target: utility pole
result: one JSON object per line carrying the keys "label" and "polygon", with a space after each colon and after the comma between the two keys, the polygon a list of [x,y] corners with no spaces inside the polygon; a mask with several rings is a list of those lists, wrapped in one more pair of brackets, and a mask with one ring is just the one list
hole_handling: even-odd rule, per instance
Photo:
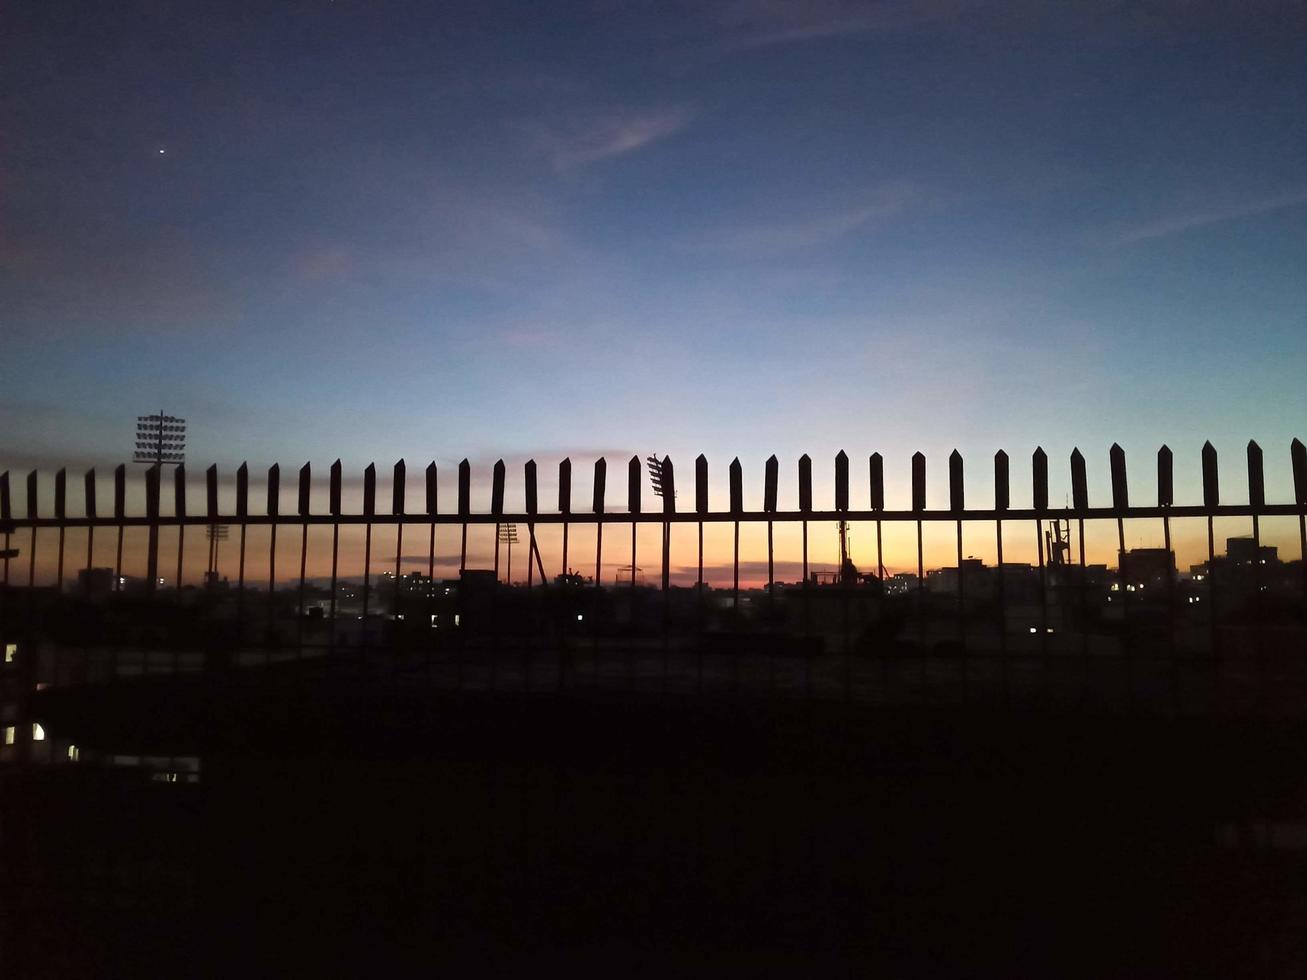
{"label": "utility pole", "polygon": [[[158,479],[154,485],[154,507],[157,508],[162,469],[162,465],[180,465],[184,460],[184,452],[186,423],[184,419],[166,415],[161,410],[156,414],[137,417],[135,448],[133,462],[146,464],[155,468]],[[149,526],[147,588],[151,593],[156,589],[158,582],[158,546],[159,526],[156,512]]]}

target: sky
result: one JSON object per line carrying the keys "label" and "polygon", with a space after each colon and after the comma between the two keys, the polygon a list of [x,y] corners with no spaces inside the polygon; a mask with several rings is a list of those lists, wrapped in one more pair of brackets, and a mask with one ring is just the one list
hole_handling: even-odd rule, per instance
{"label": "sky", "polygon": [[527,457],[549,474],[567,456],[583,475],[601,454],[617,474],[631,454],[707,455],[722,505],[728,461],[742,459],[748,505],[760,504],[763,460],[781,459],[781,507],[794,506],[798,455],[813,455],[818,497],[830,493],[831,458],[843,448],[854,462],[855,507],[869,452],[884,453],[889,506],[906,506],[910,454],[927,453],[931,506],[947,503],[946,454],[957,447],[968,461],[968,502],[992,501],[989,460],[999,447],[1013,455],[1013,506],[1029,501],[1029,454],[1038,445],[1050,453],[1055,498],[1067,492],[1067,455],[1078,445],[1089,460],[1091,502],[1106,502],[1108,446],[1119,441],[1131,461],[1131,498],[1148,502],[1157,447],[1176,451],[1177,498],[1195,503],[1202,441],[1221,450],[1228,501],[1246,499],[1240,464],[1249,438],[1265,447],[1268,500],[1290,499],[1288,441],[1307,434],[1307,12],[1295,2],[1040,3],[1024,0],[432,3],[349,0],[247,4],[16,2],[0,14],[0,469],[108,467],[129,458],[136,415],[159,410],[187,418],[191,468],[343,463],[350,474],[405,457],[414,476],[433,458],[449,482],[459,458],[472,459],[482,495],[494,459],[508,461],[512,506]]}

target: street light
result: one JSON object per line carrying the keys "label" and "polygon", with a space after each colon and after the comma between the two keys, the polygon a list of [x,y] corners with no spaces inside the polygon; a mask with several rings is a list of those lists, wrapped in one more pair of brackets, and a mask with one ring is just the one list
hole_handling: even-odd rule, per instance
{"label": "street light", "polygon": [[[134,462],[156,467],[160,478],[163,465],[180,465],[184,460],[186,423],[184,419],[163,414],[162,410],[156,414],[137,417]],[[152,592],[158,584],[158,522],[154,519],[149,527],[147,586]]]}

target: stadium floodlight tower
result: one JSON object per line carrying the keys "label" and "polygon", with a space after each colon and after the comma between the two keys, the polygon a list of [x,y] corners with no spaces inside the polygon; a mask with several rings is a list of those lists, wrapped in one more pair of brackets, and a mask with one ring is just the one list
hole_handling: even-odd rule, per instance
{"label": "stadium floodlight tower", "polygon": [[[137,417],[133,462],[156,467],[161,482],[162,465],[179,465],[184,462],[186,423],[184,419],[167,415],[161,411],[155,414]],[[157,521],[152,521],[149,528],[147,587],[152,592],[158,584],[158,542],[159,530]]]}

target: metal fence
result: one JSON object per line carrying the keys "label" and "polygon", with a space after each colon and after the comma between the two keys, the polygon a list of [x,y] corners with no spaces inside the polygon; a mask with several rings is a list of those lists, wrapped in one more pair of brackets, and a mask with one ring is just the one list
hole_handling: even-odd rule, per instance
{"label": "metal fence", "polygon": [[[145,469],[145,514],[127,514],[128,470],[114,470],[112,513],[97,513],[97,474],[84,473],[83,515],[70,514],[67,470],[54,474],[53,513],[40,513],[37,472],[27,474],[25,512],[12,511],[9,473],[0,474],[0,524],[5,544],[0,632],[58,652],[47,684],[119,677],[132,659],[120,641],[51,642],[47,606],[65,600],[66,531],[85,527],[89,569],[97,531],[115,535],[114,593],[123,586],[123,532],[134,527],[150,529],[146,603],[161,609],[179,590],[158,589],[158,571],[175,556],[159,554],[159,528],[177,528],[176,567],[180,584],[189,529],[232,527],[237,551],[237,582],[223,599],[235,624],[229,657],[210,658],[142,653],[138,672],[269,665],[348,651],[355,659],[379,651],[395,658],[394,679],[405,676],[399,653],[420,647],[426,673],[456,659],[450,683],[560,687],[603,680],[605,656],[625,666],[616,673],[636,686],[649,673],[663,691],[685,682],[698,691],[724,677],[735,690],[761,672],[767,688],[886,699],[938,687],[925,666],[915,676],[905,663],[945,665],[965,699],[1011,698],[1023,664],[1038,663],[1045,681],[1077,652],[1083,669],[1075,676],[1082,696],[1091,663],[1113,657],[1131,671],[1144,661],[1156,661],[1171,704],[1179,703],[1186,665],[1215,663],[1225,653],[1256,650],[1256,701],[1275,683],[1264,663],[1303,649],[1307,571],[1307,449],[1292,441],[1293,502],[1266,502],[1262,448],[1250,441],[1246,455],[1247,503],[1222,504],[1216,452],[1209,442],[1202,449],[1202,503],[1176,503],[1171,449],[1156,454],[1156,499],[1131,502],[1122,448],[1110,449],[1111,500],[1091,507],[1085,458],[1078,449],[1070,455],[1070,507],[1049,505],[1049,459],[1041,448],[1032,453],[1032,507],[1010,507],[1009,455],[993,456],[993,507],[968,509],[963,457],[955,451],[948,459],[948,507],[927,508],[925,456],[912,456],[910,507],[887,508],[883,457],[872,453],[864,470],[865,506],[856,506],[847,454],[835,456],[833,507],[814,502],[812,460],[802,455],[797,466],[797,510],[778,509],[779,461],[765,461],[762,510],[745,510],[742,464],[730,462],[728,507],[709,506],[709,463],[702,454],[694,461],[693,506],[677,509],[677,469],[671,458],[658,461],[652,502],[639,456],[627,463],[625,510],[611,510],[605,459],[595,461],[590,506],[576,509],[570,459],[559,463],[557,508],[542,510],[535,461],[523,468],[524,509],[505,510],[506,465],[493,464],[488,511],[473,511],[471,464],[459,463],[454,508],[440,509],[436,463],[425,467],[423,500],[413,508],[404,461],[396,462],[389,512],[378,512],[376,466],[364,470],[360,512],[343,511],[341,461],[330,466],[327,512],[311,509],[312,470],[300,468],[295,511],[282,511],[280,466],[268,470],[264,513],[251,512],[249,468],[236,469],[234,509],[220,509],[218,467],[206,469],[204,507],[193,509],[184,465],[174,467],[171,509],[163,505],[165,476],[158,465]],[[524,600],[494,585],[476,624],[459,622],[472,603],[470,584],[451,606],[436,594],[437,527],[458,527],[460,585],[467,569],[470,526],[525,525],[528,573]],[[1209,573],[1218,565],[1215,519],[1249,518],[1253,561],[1243,575],[1253,586],[1227,589],[1211,573],[1203,621],[1181,603],[1170,522],[1184,518],[1206,519]],[[1135,595],[1118,568],[1111,584],[1087,578],[1085,525],[1115,521],[1121,564],[1127,556],[1125,521],[1159,521],[1169,564],[1159,598]],[[836,572],[834,586],[814,582],[809,563],[809,524],[859,522],[875,527],[876,571],[854,580]],[[1297,517],[1301,582],[1287,610],[1268,617],[1259,579],[1263,518]],[[569,531],[588,524],[596,531],[593,585],[547,574],[536,535],[542,525],[561,525],[562,573],[572,568]],[[340,528],[364,527],[364,565],[358,635],[341,639]],[[916,575],[907,596],[887,596],[882,528],[887,522],[915,526]],[[942,597],[927,590],[922,529],[933,522],[956,529],[957,586]],[[428,551],[426,585],[409,607],[427,631],[416,640],[413,624],[398,624],[404,532],[423,530]],[[752,615],[743,615],[740,584],[740,526],[766,525],[767,584]],[[320,621],[306,615],[310,529],[331,528],[331,581]],[[704,526],[732,526],[732,588],[704,598]],[[606,527],[630,525],[629,599],[601,586]],[[998,573],[984,583],[964,569],[963,525],[992,524]],[[780,590],[775,578],[775,525],[798,524],[802,535],[802,584]],[[698,574],[692,590],[671,585],[671,527],[697,525]],[[1031,534],[1038,550],[1026,596],[1018,600],[1004,560],[1004,543]],[[655,589],[636,588],[639,525],[661,525],[660,581]],[[372,583],[373,529],[392,528],[396,538],[393,600]],[[255,527],[269,528],[267,584],[246,584],[247,535]],[[56,587],[35,590],[39,530],[58,530]],[[299,532],[299,563],[277,588],[277,532]],[[1078,553],[1049,554],[1047,528],[1062,521],[1077,527]],[[289,636],[274,629],[278,599],[294,594]],[[26,583],[12,583],[13,544],[26,545]],[[114,644],[113,662],[97,671],[86,649]],[[520,649],[532,664],[509,671],[500,653]],[[1095,625],[1094,605],[1117,602],[1109,626]],[[777,682],[777,662],[801,665],[788,682]],[[459,630],[437,630],[447,606]],[[501,535],[495,535],[494,573],[499,581]],[[386,602],[391,605],[378,630],[368,628]],[[989,688],[977,682],[996,663]],[[589,670],[577,667],[588,645]],[[252,607],[266,601],[266,618]]]}

